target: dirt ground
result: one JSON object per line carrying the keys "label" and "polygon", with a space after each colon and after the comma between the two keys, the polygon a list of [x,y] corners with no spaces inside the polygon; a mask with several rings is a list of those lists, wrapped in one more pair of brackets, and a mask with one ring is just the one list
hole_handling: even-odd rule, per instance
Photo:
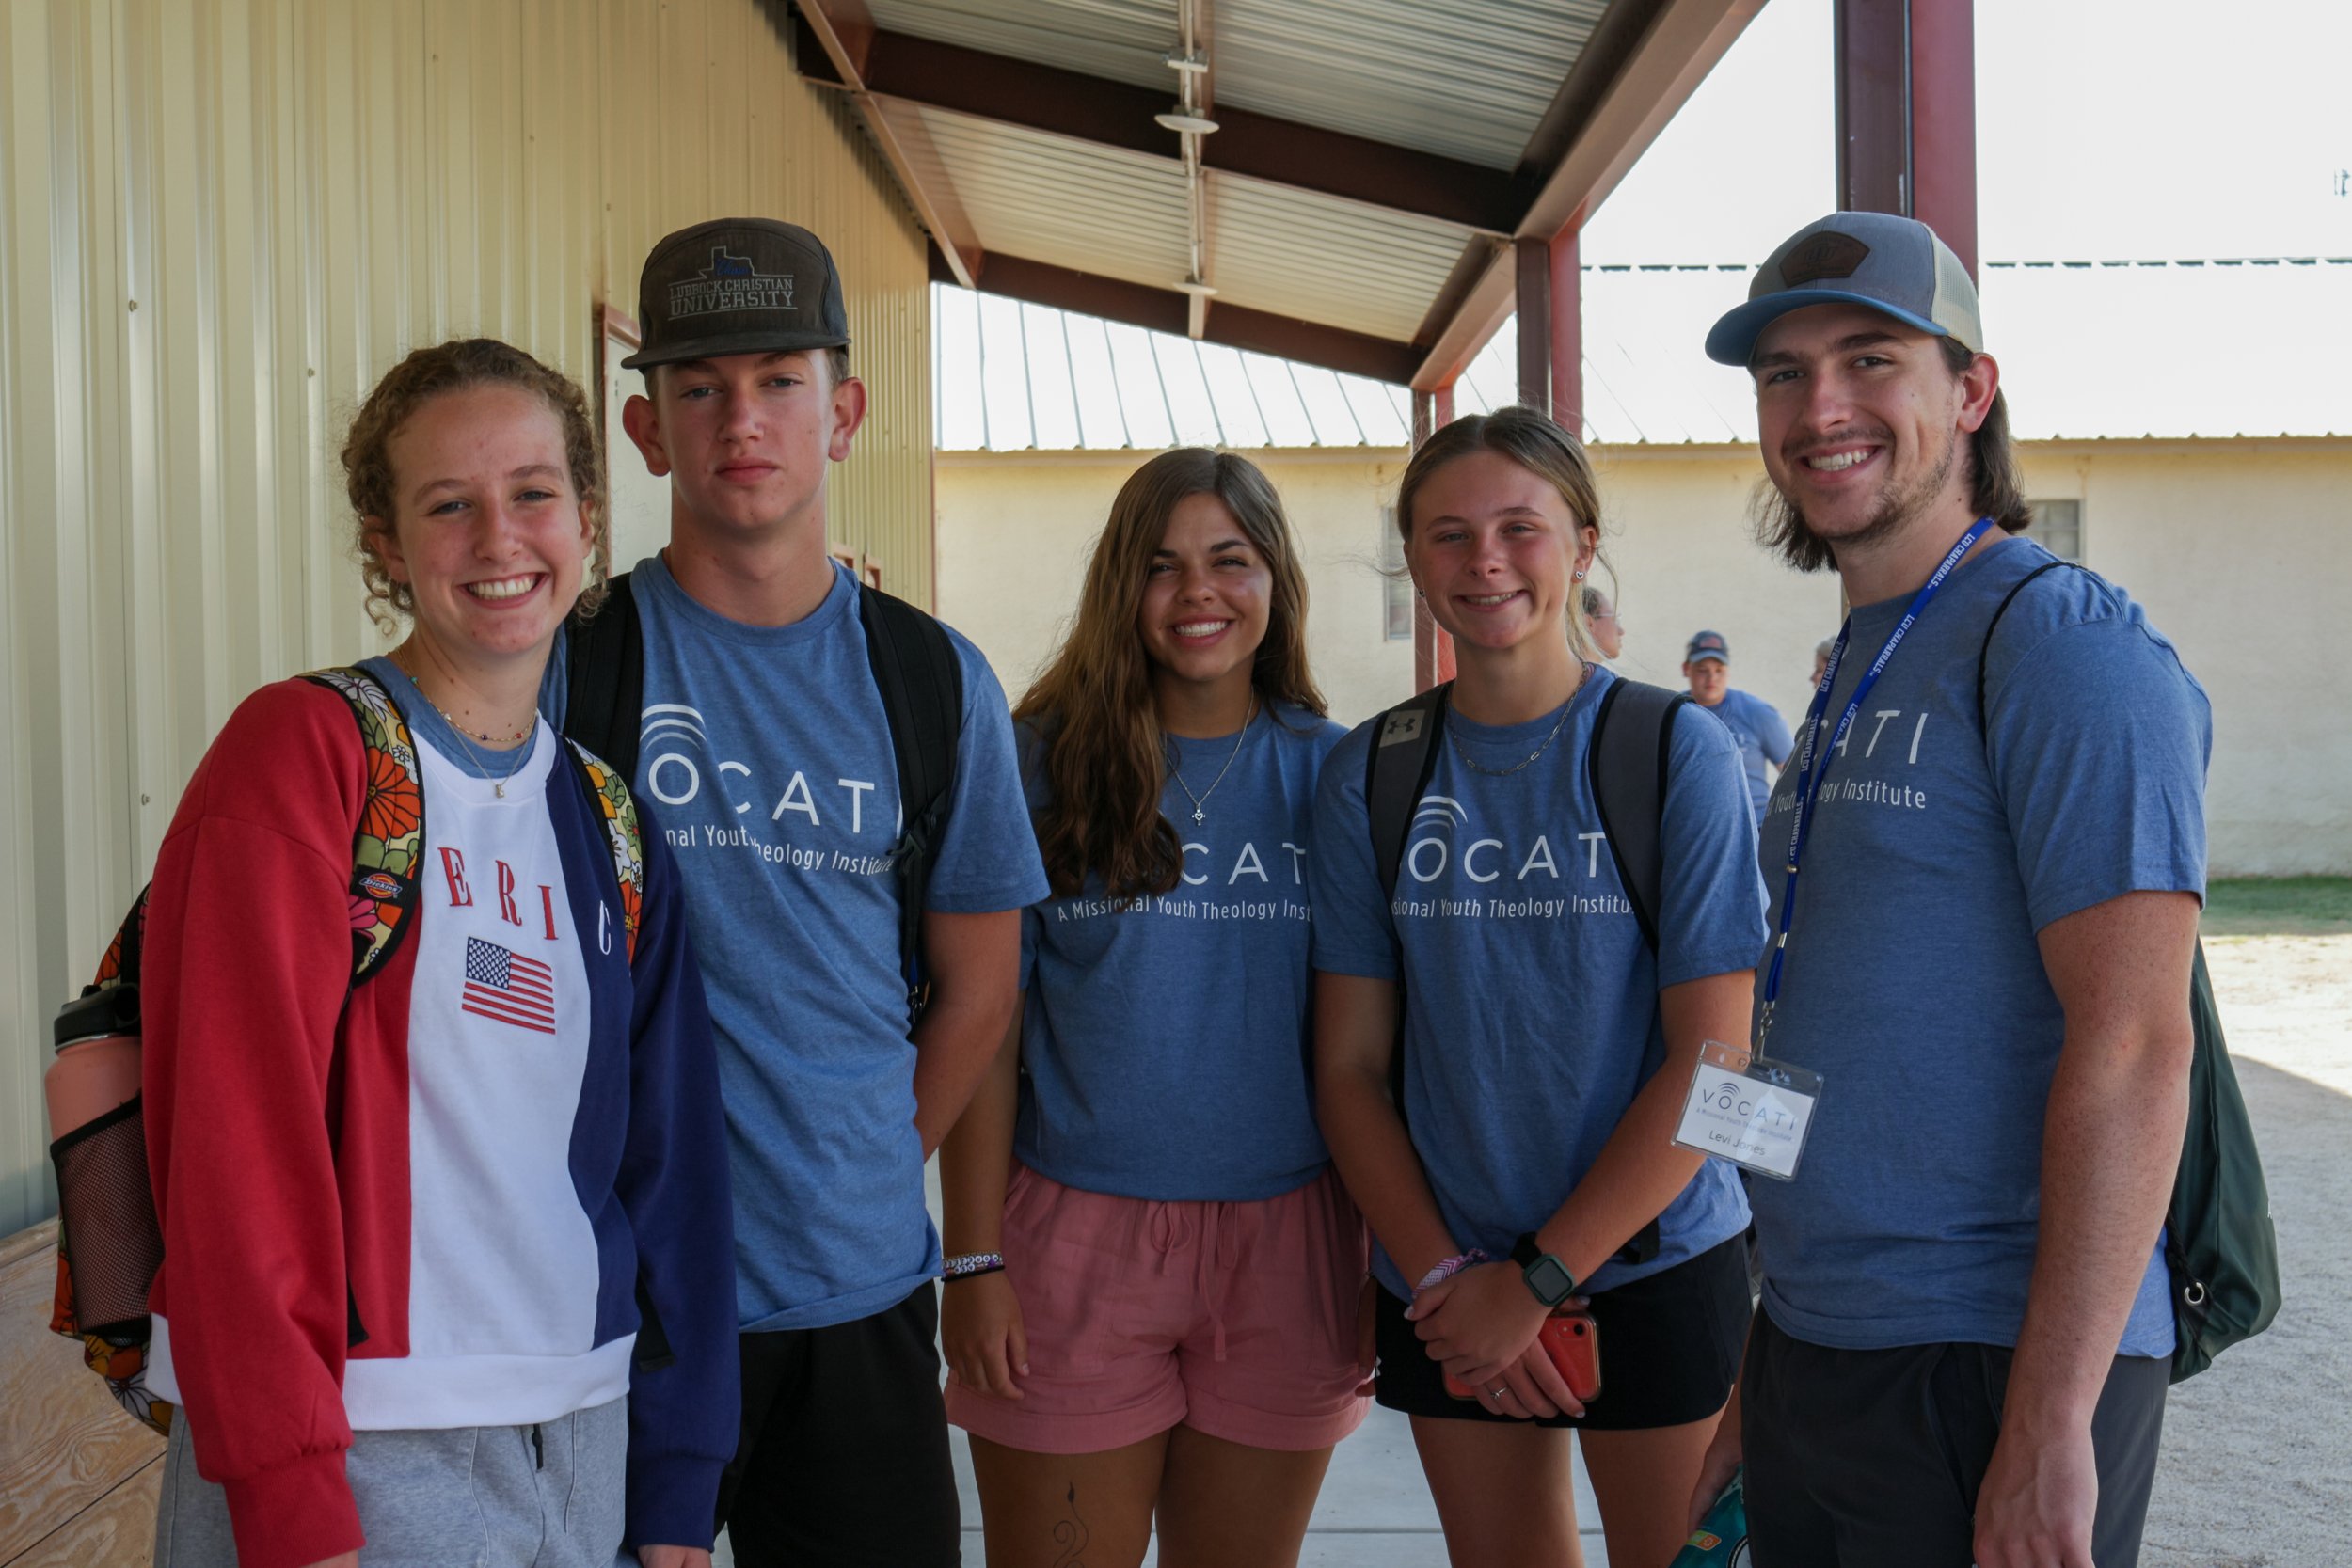
{"label": "dirt ground", "polygon": [[2226,1354],[2210,1370],[2173,1390],[2141,1562],[2145,1568],[2318,1568],[2352,1558],[2352,934],[2210,937],[2207,952],[2225,1026],[2262,1149],[2280,1243],[2286,1301],[2269,1332]]}

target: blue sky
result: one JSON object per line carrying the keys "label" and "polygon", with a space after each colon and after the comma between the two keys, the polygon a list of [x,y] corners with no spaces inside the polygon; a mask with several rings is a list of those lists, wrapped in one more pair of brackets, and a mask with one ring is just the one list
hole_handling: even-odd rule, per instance
{"label": "blue sky", "polygon": [[[2321,0],[2247,0],[2226,7],[2172,0],[1978,0],[1976,10],[1980,252],[1988,259],[2170,259],[2267,255],[2352,255],[2352,198],[2334,195],[2338,170],[2352,168],[2352,111],[2341,78],[2352,56],[2352,8]],[[1586,228],[1585,262],[1756,261],[1782,236],[1836,206],[1829,0],[1772,0]]]}

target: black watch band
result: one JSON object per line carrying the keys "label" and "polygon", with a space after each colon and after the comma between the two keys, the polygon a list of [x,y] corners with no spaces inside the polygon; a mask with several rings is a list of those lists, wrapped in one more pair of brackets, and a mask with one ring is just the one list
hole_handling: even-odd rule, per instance
{"label": "black watch band", "polygon": [[1512,1248],[1512,1260],[1521,1268],[1523,1281],[1536,1300],[1548,1309],[1555,1309],[1575,1293],[1577,1282],[1573,1275],[1557,1258],[1543,1251],[1534,1232],[1519,1236]]}

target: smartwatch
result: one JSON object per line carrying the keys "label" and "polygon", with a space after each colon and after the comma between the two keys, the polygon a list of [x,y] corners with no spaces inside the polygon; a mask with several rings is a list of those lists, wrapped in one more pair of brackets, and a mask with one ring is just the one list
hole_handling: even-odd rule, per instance
{"label": "smartwatch", "polygon": [[1568,1269],[1555,1257],[1542,1251],[1534,1232],[1529,1232],[1518,1237],[1512,1249],[1511,1259],[1521,1267],[1523,1279],[1534,1297],[1548,1309],[1555,1309],[1575,1293],[1577,1282]]}

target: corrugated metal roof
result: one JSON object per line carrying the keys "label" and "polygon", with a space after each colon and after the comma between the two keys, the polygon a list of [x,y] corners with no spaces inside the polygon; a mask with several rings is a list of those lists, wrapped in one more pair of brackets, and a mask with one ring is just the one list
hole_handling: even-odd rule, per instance
{"label": "corrugated metal roof", "polygon": [[1051,65],[1067,70],[1148,87],[1174,87],[1173,75],[1163,57],[1178,46],[1178,0],[868,0],[867,8],[878,28]]}
{"label": "corrugated metal roof", "polygon": [[1408,342],[1473,233],[1468,229],[1225,175],[1212,176],[1212,270],[1220,300],[1308,320]]}
{"label": "corrugated metal roof", "polygon": [[[984,250],[1051,260],[1057,264],[1124,280],[1166,287],[1188,276],[1188,194],[1183,166],[1170,161],[926,107],[920,119]],[[1084,202],[1072,201],[1073,191],[1086,192]]]}
{"label": "corrugated metal roof", "polygon": [[[2352,257],[2220,261],[1987,263],[1981,287],[1986,325],[2019,438],[2039,440],[2352,436],[2352,380],[2341,369],[2352,334]],[[1405,446],[1409,429],[1409,395],[1402,388],[954,289],[933,291],[941,450],[1164,446],[1178,441],[1238,446]],[[1625,444],[1750,443],[1756,439],[1752,391],[1743,374],[1708,361],[1699,348],[1709,324],[1746,293],[1747,265],[1592,267],[1582,273],[1586,439]],[[1455,386],[1456,412],[1486,412],[1515,400],[1514,330],[1507,324]]]}
{"label": "corrugated metal roof", "polygon": [[1438,8],[1412,0],[1215,0],[1216,102],[1501,168],[1513,167],[1606,8],[1608,0],[1459,0]]}

